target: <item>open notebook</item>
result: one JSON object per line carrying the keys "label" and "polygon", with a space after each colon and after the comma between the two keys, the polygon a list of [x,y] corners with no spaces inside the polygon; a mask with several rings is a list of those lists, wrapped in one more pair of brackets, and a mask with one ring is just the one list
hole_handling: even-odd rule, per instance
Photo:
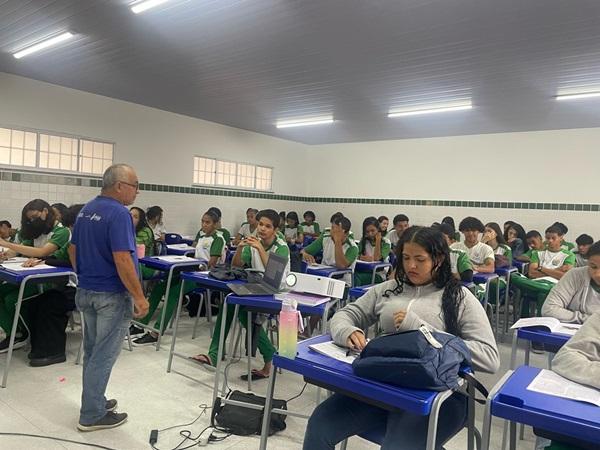
{"label": "open notebook", "polygon": [[514,323],[511,329],[515,329],[527,327],[533,327],[535,326],[548,328],[553,333],[573,335],[580,329],[582,325],[569,323],[561,323],[558,319],[551,317],[533,317],[531,318],[523,318]]}

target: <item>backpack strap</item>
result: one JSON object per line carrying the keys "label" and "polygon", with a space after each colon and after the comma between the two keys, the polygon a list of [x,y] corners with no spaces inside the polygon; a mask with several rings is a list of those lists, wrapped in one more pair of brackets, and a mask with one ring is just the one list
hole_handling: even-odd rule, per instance
{"label": "backpack strap", "polygon": [[473,373],[461,371],[459,374],[459,376],[467,381],[467,383],[478,391],[484,396],[484,400],[474,398],[474,401],[484,405],[489,394],[488,390],[485,387],[480,381],[476,379]]}

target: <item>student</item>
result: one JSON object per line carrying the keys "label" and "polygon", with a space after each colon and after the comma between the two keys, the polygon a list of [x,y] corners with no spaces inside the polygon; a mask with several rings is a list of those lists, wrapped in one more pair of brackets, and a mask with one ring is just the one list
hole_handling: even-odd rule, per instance
{"label": "student", "polygon": [[482,242],[490,246],[494,250],[495,258],[495,267],[510,267],[512,264],[512,251],[505,241],[498,224],[494,222],[491,222],[485,225],[485,229],[482,238]]}
{"label": "student", "polygon": [[[154,234],[151,228],[147,225],[146,214],[141,208],[135,207],[130,208],[130,212],[135,230],[136,234],[136,245],[144,245],[145,250],[144,253],[144,257],[153,256],[155,253],[155,247]],[[155,270],[148,267],[140,263],[140,267],[142,275],[142,279],[150,279],[155,274]]]}
{"label": "student", "polygon": [[[280,217],[277,212],[271,209],[261,211],[257,214],[258,224],[257,237],[250,236],[239,243],[232,261],[232,266],[252,268],[259,271],[264,272],[270,254],[273,253],[288,258],[288,264],[286,268],[286,274],[289,270],[289,249],[284,240],[278,236],[279,221]],[[264,367],[260,370],[252,370],[251,378],[254,380],[268,378],[272,365],[271,361],[276,350],[269,340],[265,330],[260,326],[257,338],[258,348],[264,359]],[[218,348],[222,323],[222,309],[218,315],[208,354],[200,354],[190,358],[199,363],[216,366],[218,354]],[[233,320],[234,308],[229,308],[226,320],[224,333],[226,338]],[[243,327],[247,328],[247,313],[245,308],[240,308],[238,318]]]}
{"label": "student", "polygon": [[528,276],[533,279],[545,277],[549,276],[558,280],[562,278],[567,271],[574,267],[575,263],[575,255],[571,252],[563,248],[563,230],[556,225],[552,225],[546,230],[545,235],[547,246],[545,250],[537,250],[532,253]]}
{"label": "student", "polygon": [[[50,205],[42,199],[35,199],[26,204],[22,210],[21,225],[21,244],[16,244],[0,239],[0,246],[9,249],[0,255],[0,260],[20,255],[32,258],[44,258],[55,252],[65,245],[70,239],[70,231],[57,221]],[[0,353],[7,350],[14,320],[14,316],[20,286],[11,284],[1,284],[0,289],[0,326],[5,332],[5,338],[0,344]],[[14,342],[14,349],[20,348],[25,345],[28,335],[27,331],[20,320]],[[29,284],[24,290],[24,298],[34,295],[38,292],[37,286]]]}
{"label": "student", "polygon": [[163,221],[163,209],[159,206],[153,206],[148,209],[146,213],[146,217],[148,225],[152,230],[154,234],[154,240],[164,242],[166,230]]}
{"label": "student", "polygon": [[304,222],[301,223],[305,236],[308,236],[312,238],[317,238],[320,233],[320,226],[316,221],[316,217],[313,211],[307,210],[303,216]]}
{"label": "student", "polygon": [[381,216],[378,217],[379,226],[381,233],[382,237],[386,237],[388,233],[389,220],[387,216]]}
{"label": "student", "polygon": [[286,222],[286,212],[284,211],[280,211],[279,214],[280,218],[281,230],[279,231],[283,231],[284,225]]}
{"label": "student", "polygon": [[504,239],[511,249],[513,258],[517,258],[525,253],[527,244],[527,239],[525,231],[521,225],[514,222],[512,226],[511,224],[505,232]]}
{"label": "student", "polygon": [[453,242],[457,242],[460,241],[460,234],[456,229],[455,222],[452,216],[445,216],[442,220],[441,224],[447,224],[451,226],[454,231],[454,236],[452,240]]}
{"label": "student", "polygon": [[455,231],[451,225],[447,223],[442,223],[437,228],[443,235],[449,247],[449,252],[451,271],[456,279],[467,282],[472,282],[473,276],[473,270],[471,262],[468,255],[465,251],[453,248],[451,246],[454,242]]}
{"label": "student", "polygon": [[464,236],[464,242],[457,242],[453,244],[451,248],[463,251],[467,253],[471,262],[475,272],[492,273],[495,271],[495,257],[494,250],[488,245],[479,241],[479,234],[484,233],[485,229],[484,225],[479,219],[472,217],[467,217],[459,223],[459,230]]}
{"label": "student", "polygon": [[576,240],[578,251],[574,252],[576,259],[575,267],[584,267],[588,265],[588,251],[590,247],[594,242],[592,237],[586,234],[581,234]]}
{"label": "student", "polygon": [[[356,260],[358,256],[358,247],[350,231],[351,223],[349,219],[340,215],[332,215],[332,224],[331,229],[327,229],[313,242],[302,250],[301,254],[304,260],[309,264],[315,264],[315,255],[323,251],[322,264],[332,266],[341,269],[354,268]],[[352,280],[351,274],[345,274],[342,278],[350,287]]]}
{"label": "student", "polygon": [[540,251],[545,248],[545,244],[541,235],[538,230],[532,230],[526,233],[526,241],[528,250],[524,253],[516,258],[517,260],[527,262],[531,262],[531,257],[534,251]]}
{"label": "student", "polygon": [[293,211],[286,214],[286,224],[284,232],[284,236],[288,245],[295,247],[296,244],[302,244],[304,240],[304,235],[302,226],[300,225],[298,216],[296,212]]}
{"label": "student", "polygon": [[[68,323],[68,314],[75,309],[75,288],[71,284],[63,285],[53,284],[43,293],[24,302],[21,312],[24,322],[29,326],[31,350],[28,355],[30,367],[41,367],[64,362],[66,358],[65,350],[66,346],[66,327]],[[68,253],[69,242],[68,242],[51,255],[43,259],[30,259],[26,264],[31,267],[43,262],[49,265],[54,266],[72,268]],[[62,225],[71,230],[84,204],[71,205],[62,215]]]}
{"label": "student", "polygon": [[[219,218],[214,211],[209,210],[202,217],[202,228],[197,237],[195,258],[206,261],[209,269],[225,262],[226,252],[227,247],[222,233],[217,230]],[[177,306],[181,289],[181,279],[177,276],[172,279],[166,306],[165,316],[163,324],[162,334],[168,325]],[[149,309],[147,315],[139,320],[143,325],[148,325],[166,292],[167,286],[167,281],[162,279],[153,289],[149,298]],[[157,344],[158,332],[151,331],[132,341],[133,346],[140,346]],[[194,289],[195,284],[186,282],[183,289],[185,295]],[[143,329],[132,325],[129,330],[131,335],[143,333]],[[162,311],[159,312],[153,329],[160,329]]]}
{"label": "student", "polygon": [[393,249],[394,248],[405,230],[409,227],[409,219],[406,215],[402,214],[397,214],[393,219],[393,224],[394,228],[387,236],[390,241]]}
{"label": "student", "polygon": [[238,232],[233,242],[233,245],[237,246],[241,240],[249,236],[256,236],[257,227],[258,223],[256,219],[256,215],[258,212],[258,210],[253,208],[248,208],[246,211],[246,222],[242,223]]}
{"label": "student", "polygon": [[550,292],[542,307],[542,316],[558,318],[561,322],[574,323],[582,323],[593,314],[600,311],[600,241],[588,247],[587,256],[587,266],[572,269],[567,272]]}
{"label": "student", "polygon": [[[223,237],[225,240],[227,245],[229,245],[231,241],[231,235],[229,231],[227,229],[223,228],[221,220],[222,220],[222,214],[220,209],[216,207],[212,207],[208,209],[209,212],[213,212],[217,215],[219,219],[218,224],[218,231],[222,233]],[[194,245],[194,247],[196,243],[195,241]]]}
{"label": "student", "polygon": [[15,238],[17,234],[17,230],[16,230],[12,228],[12,224],[8,221],[7,220],[4,220],[0,221],[0,239],[2,239],[9,242],[15,242]]}
{"label": "student", "polygon": [[63,218],[67,213],[68,215],[68,208],[65,204],[61,203],[56,203],[51,205],[52,208],[54,212],[56,220],[58,220],[61,224],[63,220]]}
{"label": "student", "polygon": [[561,248],[562,248],[569,251],[573,251],[575,248],[575,244],[571,242],[567,242],[564,238],[564,237],[568,232],[568,227],[564,224],[560,222],[556,222],[551,226],[553,226],[560,231],[561,244]]}
{"label": "student", "polygon": [[[362,237],[358,247],[359,253],[359,260],[369,262],[376,262],[387,261],[389,255],[391,250],[391,243],[387,238],[383,237],[379,227],[380,221],[374,217],[368,217],[363,221],[362,228]],[[360,286],[370,284],[372,277],[372,272],[355,272],[355,285]],[[381,273],[377,273],[375,279],[375,283],[380,283],[385,280]]]}
{"label": "student", "polygon": [[[422,325],[432,330],[442,331],[458,336],[464,340],[470,351],[473,369],[492,373],[497,371],[500,363],[498,350],[489,321],[483,308],[477,299],[452,276],[449,260],[449,249],[442,234],[430,228],[410,227],[402,236],[398,244],[398,259],[395,269],[395,279],[379,284],[353,303],[349,304],[334,315],[330,324],[331,335],[336,344],[362,351],[366,344],[364,330],[377,323],[385,334],[418,329]],[[429,418],[403,411],[387,411],[339,393],[335,393],[315,408],[308,422],[303,446],[304,450],[333,450],[336,444],[351,436],[386,426],[382,449],[411,450],[426,448],[426,431]],[[439,414],[438,441],[440,446],[464,427],[467,411],[467,399],[463,394],[455,393],[443,403]]]}

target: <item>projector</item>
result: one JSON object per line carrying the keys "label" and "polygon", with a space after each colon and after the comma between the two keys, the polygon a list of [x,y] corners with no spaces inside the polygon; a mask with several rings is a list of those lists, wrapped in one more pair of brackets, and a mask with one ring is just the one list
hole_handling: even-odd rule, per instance
{"label": "projector", "polygon": [[346,284],[344,281],[331,278],[314,275],[309,275],[304,273],[290,272],[285,280],[286,287],[292,291],[300,293],[313,294],[328,297],[343,299]]}

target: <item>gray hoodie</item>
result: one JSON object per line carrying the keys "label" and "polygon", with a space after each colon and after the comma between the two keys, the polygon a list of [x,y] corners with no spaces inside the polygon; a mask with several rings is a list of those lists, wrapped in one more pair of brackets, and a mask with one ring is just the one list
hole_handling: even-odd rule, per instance
{"label": "gray hoodie", "polygon": [[[356,330],[365,330],[378,321],[384,333],[390,333],[417,329],[423,324],[434,330],[445,332],[445,325],[441,305],[443,290],[431,284],[417,287],[404,284],[404,290],[399,296],[389,292],[389,298],[383,295],[386,291],[396,288],[396,281],[392,280],[380,284],[368,290],[366,294],[337,312],[333,317],[330,324],[330,331],[334,341],[339,345],[346,346],[348,337]],[[461,337],[470,350],[474,369],[492,373],[496,372],[500,365],[498,350],[490,324],[482,305],[468,289],[463,288],[464,298],[459,307],[458,322]],[[407,316],[396,330],[392,314],[401,310],[407,310]]]}
{"label": "gray hoodie", "polygon": [[554,358],[552,362],[552,369],[557,373],[573,381],[600,389],[600,313],[595,313],[585,322],[581,328],[560,350]]}
{"label": "gray hoodie", "polygon": [[590,285],[591,280],[587,267],[581,267],[569,270],[560,280],[550,292],[543,305],[541,312],[543,316],[556,318],[562,322],[571,323],[584,323],[586,319],[596,312],[600,312],[600,301],[588,304],[589,297],[600,300],[600,294],[596,295],[593,289]]}

